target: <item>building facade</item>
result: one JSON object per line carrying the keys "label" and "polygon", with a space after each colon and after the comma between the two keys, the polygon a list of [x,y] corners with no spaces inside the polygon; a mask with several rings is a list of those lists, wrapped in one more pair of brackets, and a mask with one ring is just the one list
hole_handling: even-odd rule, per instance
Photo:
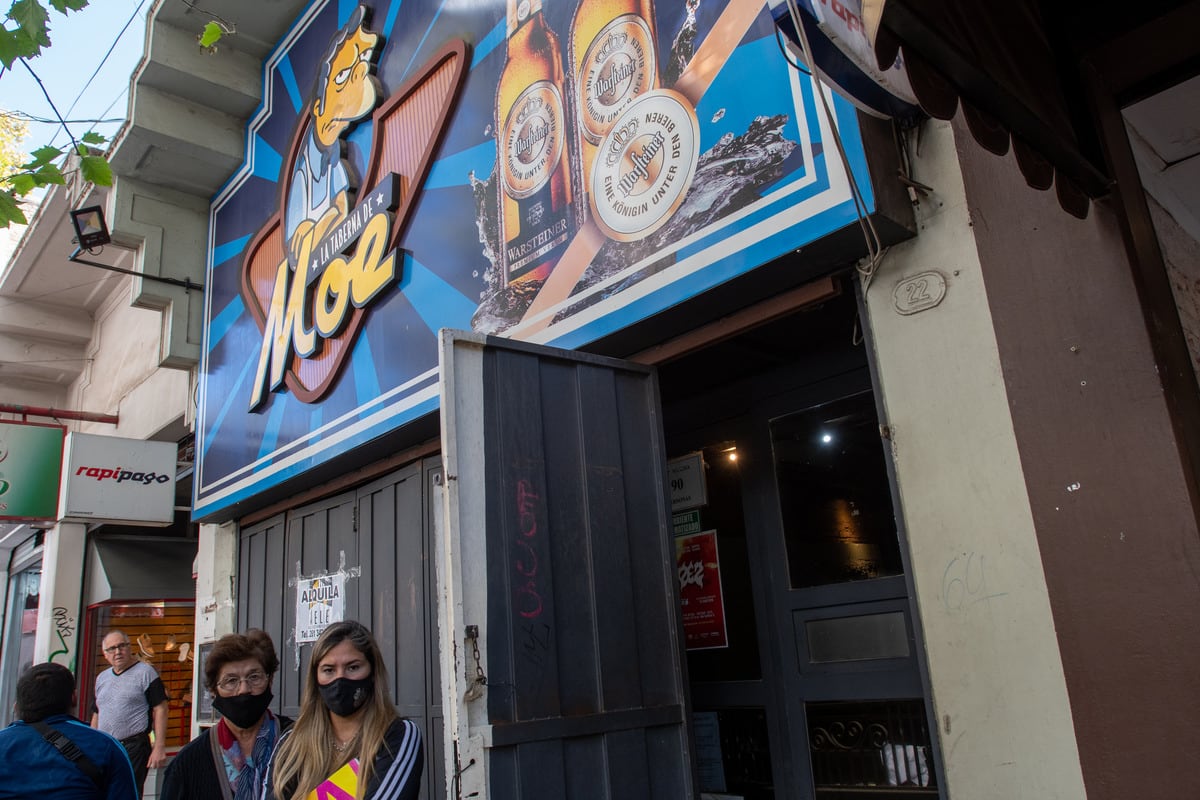
{"label": "building facade", "polygon": [[[210,56],[190,42],[202,12],[158,3],[127,129],[111,157],[119,177],[108,205],[115,236],[138,250],[141,270],[205,283],[204,308],[185,291],[163,293],[163,364],[199,360],[193,517],[200,522],[195,600],[197,649],[235,628],[265,627],[286,656],[276,687],[281,712],[296,712],[310,642],[329,619],[355,616],[370,625],[388,650],[397,705],[426,732],[426,797],[658,797],[1173,797],[1187,781],[1197,584],[1194,325],[1196,232],[1181,209],[1146,197],[1126,130],[1096,116],[1109,179],[1098,192],[1050,155],[1052,192],[1033,189],[1027,147],[999,157],[985,150],[974,98],[914,127],[878,121],[820,88],[775,38],[789,12],[750,4],[496,4],[466,9],[380,2],[211,7],[237,27]],[[889,6],[882,24],[902,40],[909,65],[937,55]],[[196,696],[194,726],[213,721]]]}
{"label": "building facade", "polygon": [[[77,179],[51,188],[6,263],[0,281],[3,355],[0,396],[6,441],[26,423],[60,429],[52,474],[32,475],[24,458],[30,454],[4,444],[4,500],[29,479],[51,482],[51,508],[38,519],[19,519],[23,513],[6,505],[0,524],[0,554],[5,598],[0,666],[0,694],[4,725],[12,720],[15,686],[20,675],[30,664],[51,661],[69,666],[79,678],[79,717],[90,719],[94,677],[106,667],[99,642],[110,629],[125,630],[142,658],[157,668],[171,694],[168,746],[173,750],[190,740],[194,586],[192,571],[197,545],[196,526],[190,522],[190,436],[193,371],[164,364],[162,307],[145,280],[68,261],[76,248],[69,210],[108,203],[109,190],[79,183]],[[82,457],[85,437],[104,467],[113,467],[129,443],[153,442],[165,456],[156,469],[154,485],[171,485],[160,501],[155,527],[128,520],[66,513],[55,488],[68,482],[59,465],[74,452]],[[127,271],[137,268],[138,251],[108,245],[83,256]],[[104,495],[118,496],[122,491],[90,479]],[[129,476],[145,468],[130,461]],[[72,444],[63,452],[64,434]]]}

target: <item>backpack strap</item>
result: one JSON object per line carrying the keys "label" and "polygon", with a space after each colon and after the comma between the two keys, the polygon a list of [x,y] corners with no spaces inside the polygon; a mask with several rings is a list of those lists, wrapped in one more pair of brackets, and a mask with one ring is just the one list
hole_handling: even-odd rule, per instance
{"label": "backpack strap", "polygon": [[52,727],[43,721],[38,721],[30,724],[43,738],[57,749],[65,758],[71,762],[100,789],[104,788],[103,774],[99,767],[87,756],[80,749],[67,735]]}
{"label": "backpack strap", "polygon": [[209,748],[217,776],[222,800],[233,800],[232,788],[228,779],[224,760],[217,730],[217,724],[210,727],[206,733],[209,741]]}

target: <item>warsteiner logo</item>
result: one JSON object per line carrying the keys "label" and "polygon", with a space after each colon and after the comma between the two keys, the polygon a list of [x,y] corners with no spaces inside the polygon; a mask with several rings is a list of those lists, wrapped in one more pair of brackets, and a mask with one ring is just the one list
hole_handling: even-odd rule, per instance
{"label": "warsteiner logo", "polygon": [[[458,40],[447,45],[376,110],[382,91],[372,65],[382,36],[367,29],[367,9],[360,5],[331,41],[320,67],[310,104],[299,121],[280,178],[280,209],[255,236],[246,252],[242,274],[242,295],[263,336],[249,406],[252,411],[285,386],[302,402],[316,402],[330,390],[351,351],[368,309],[400,279],[401,257],[396,248],[407,222],[415,192],[422,184],[466,73],[466,44]],[[372,142],[366,177],[360,184],[368,188],[350,208],[358,186],[351,165],[341,158],[344,137],[358,121],[372,113]]]}

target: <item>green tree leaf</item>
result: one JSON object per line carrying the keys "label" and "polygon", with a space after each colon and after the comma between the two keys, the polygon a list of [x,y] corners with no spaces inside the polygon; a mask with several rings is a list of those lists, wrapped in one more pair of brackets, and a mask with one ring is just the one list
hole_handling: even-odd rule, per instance
{"label": "green tree leaf", "polygon": [[65,177],[60,168],[53,164],[45,164],[32,173],[38,186],[44,186],[52,184],[65,184]]}
{"label": "green tree leaf", "polygon": [[51,43],[48,26],[49,17],[48,13],[38,0],[16,0],[8,13],[8,17],[17,23],[22,31],[40,48],[49,47]]}
{"label": "green tree leaf", "polygon": [[205,26],[199,37],[199,43],[201,47],[208,48],[216,44],[222,37],[224,32],[221,26],[214,21],[210,21]]}
{"label": "green tree leaf", "polygon": [[35,170],[42,166],[50,163],[63,155],[63,149],[47,145],[36,149],[31,155],[33,160],[21,166],[24,169],[31,170]]}
{"label": "green tree leaf", "polygon": [[100,156],[84,156],[81,160],[81,169],[84,179],[96,185],[107,186],[112,186],[113,178],[111,168],[106,159]]}
{"label": "green tree leaf", "polygon": [[6,69],[10,69],[18,58],[27,58],[37,55],[40,49],[36,43],[22,29],[10,30],[0,27],[0,61]]}
{"label": "green tree leaf", "polygon": [[10,190],[0,190],[0,227],[7,228],[10,224],[14,223],[23,225],[27,224],[27,220],[18,203],[17,199]]}
{"label": "green tree leaf", "polygon": [[[15,147],[5,147],[6,140],[18,141],[22,136],[13,134],[11,121],[4,115],[0,120],[0,185],[10,188],[0,188],[0,229],[7,228],[13,223],[26,224],[27,220],[19,205],[21,197],[36,188],[65,183],[66,178],[56,162],[64,155],[64,148],[46,146],[39,148],[27,157],[19,154]],[[0,71],[11,68],[18,59],[34,57],[51,44],[48,11],[40,0],[12,0],[6,17],[17,27],[9,27],[0,19]],[[90,150],[84,145],[100,145],[107,140],[99,134],[90,131],[81,140],[85,143],[76,147],[81,157],[80,171],[85,178],[94,184],[110,186],[113,180],[110,166],[103,157],[90,155]],[[62,14],[83,9],[89,0],[44,0],[54,9]],[[19,164],[25,157],[29,159],[27,163]]]}
{"label": "green tree leaf", "polygon": [[11,186],[13,194],[18,197],[28,193],[37,185],[34,176],[28,173],[19,173],[11,176],[7,179]]}

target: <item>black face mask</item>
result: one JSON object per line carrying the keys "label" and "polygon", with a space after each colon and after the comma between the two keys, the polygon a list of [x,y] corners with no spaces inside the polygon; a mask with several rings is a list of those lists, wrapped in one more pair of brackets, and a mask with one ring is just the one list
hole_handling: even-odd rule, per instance
{"label": "black face mask", "polygon": [[345,717],[349,716],[362,707],[373,694],[373,675],[366,678],[355,680],[347,678],[339,678],[326,685],[322,685],[318,687],[323,700],[330,712],[338,716]]}
{"label": "black face mask", "polygon": [[213,697],[213,707],[232,724],[242,729],[250,728],[260,721],[274,697],[269,688],[260,695],[249,695],[243,694],[230,697]]}

